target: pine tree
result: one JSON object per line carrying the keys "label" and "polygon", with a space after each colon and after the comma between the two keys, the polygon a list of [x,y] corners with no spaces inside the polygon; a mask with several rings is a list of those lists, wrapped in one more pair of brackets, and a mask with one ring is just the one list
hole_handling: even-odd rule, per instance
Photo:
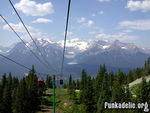
{"label": "pine tree", "polygon": [[37,83],[38,79],[35,73],[34,67],[33,65],[31,72],[30,70],[29,74],[26,79],[27,93],[28,107],[27,109],[30,110],[31,113],[33,113],[38,109],[40,102],[39,98],[40,100],[38,93]]}
{"label": "pine tree", "polygon": [[87,87],[87,74],[85,70],[83,68],[82,73],[80,87],[80,93],[81,91],[80,95],[80,99],[81,103],[85,103],[85,99],[86,97],[85,96],[87,92],[86,93]]}
{"label": "pine tree", "polygon": [[20,79],[20,82],[18,88],[14,90],[12,95],[15,100],[13,100],[13,105],[12,108],[13,106],[13,111],[16,113],[26,113],[31,112],[28,108],[29,104],[27,96],[28,96],[27,93],[26,82],[24,77],[21,81]]}
{"label": "pine tree", "polygon": [[130,102],[131,100],[131,94],[129,89],[129,85],[127,85],[125,91],[125,100],[126,102]]}
{"label": "pine tree", "polygon": [[85,95],[86,93],[85,98],[86,96],[85,100],[85,103],[84,103],[86,106],[86,113],[94,113],[95,111],[94,104],[95,106],[94,95],[93,90],[94,92],[93,87],[92,81],[90,76],[88,76],[87,81],[87,89]]}
{"label": "pine tree", "polygon": [[63,87],[64,89],[68,88],[68,85],[65,83],[63,83]]}
{"label": "pine tree", "polygon": [[87,74],[85,70],[83,68],[81,78],[80,89],[80,90],[84,90],[87,86]]}
{"label": "pine tree", "polygon": [[73,79],[72,86],[72,97],[75,105],[76,104],[78,103],[77,100],[76,91],[75,93],[76,88],[76,84],[74,80]]}
{"label": "pine tree", "polygon": [[112,95],[111,101],[114,102],[123,102],[124,101],[125,93],[124,86],[123,85],[124,81],[124,77],[123,73],[119,70],[117,75],[115,79],[113,84]]}
{"label": "pine tree", "polygon": [[19,81],[17,77],[13,77],[12,82],[12,89],[17,88],[19,83]]}
{"label": "pine tree", "polygon": [[52,77],[47,75],[46,80],[46,84],[47,88],[53,88],[52,83]]}
{"label": "pine tree", "polygon": [[76,88],[78,91],[80,87],[80,83],[78,79],[76,82]]}
{"label": "pine tree", "polygon": [[132,71],[130,70],[127,76],[127,82],[128,84],[132,82],[134,80]]}
{"label": "pine tree", "polygon": [[72,97],[73,89],[72,79],[72,75],[71,74],[69,78],[68,89],[70,97]]}
{"label": "pine tree", "polygon": [[149,99],[148,103],[150,104],[150,82],[149,80],[148,87],[148,101]]}
{"label": "pine tree", "polygon": [[145,69],[145,74],[148,75],[150,74],[150,58],[148,58],[146,62],[145,60],[144,71]]}
{"label": "pine tree", "polygon": [[2,112],[4,108],[2,107],[4,107],[3,98],[3,94],[6,82],[7,82],[6,79],[6,75],[5,73],[2,77],[2,79],[0,83],[0,112]]}
{"label": "pine tree", "polygon": [[142,103],[147,102],[148,102],[148,97],[149,93],[148,90],[148,86],[146,82],[146,80],[143,76],[141,86],[140,87],[138,95],[139,94],[137,97],[139,102],[144,102]]}
{"label": "pine tree", "polygon": [[17,104],[18,106],[17,101],[17,96],[18,98],[17,93],[17,87],[15,87],[12,91],[12,106],[11,106],[13,113],[17,113]]}
{"label": "pine tree", "polygon": [[2,100],[3,104],[3,106],[2,109],[3,107],[2,113],[12,113],[11,106],[11,92],[9,84],[8,86],[8,81],[5,85],[5,87],[3,93],[3,98],[2,96],[3,102]]}
{"label": "pine tree", "polygon": [[7,81],[6,78],[6,73],[2,76],[1,85],[2,90],[3,90]]}
{"label": "pine tree", "polygon": [[2,97],[3,91],[2,93],[3,89],[2,91],[1,81],[0,84],[0,113],[2,110]]}
{"label": "pine tree", "polygon": [[106,73],[105,65],[102,66],[104,67],[100,66],[99,71],[96,77],[95,81],[95,85],[94,88],[95,86],[96,99],[96,101],[99,97],[101,91],[102,83],[103,78],[105,73]]}
{"label": "pine tree", "polygon": [[108,82],[109,90],[112,90],[113,83],[114,79],[114,75],[113,72],[110,72],[108,75]]}
{"label": "pine tree", "polygon": [[73,79],[72,85],[72,87],[75,91],[76,87],[76,84],[74,80]]}
{"label": "pine tree", "polygon": [[103,78],[101,90],[98,101],[97,106],[99,112],[103,112],[104,108],[104,102],[107,102],[105,101],[109,102],[110,100],[110,95],[111,97],[110,93],[110,89],[108,75],[105,73]]}

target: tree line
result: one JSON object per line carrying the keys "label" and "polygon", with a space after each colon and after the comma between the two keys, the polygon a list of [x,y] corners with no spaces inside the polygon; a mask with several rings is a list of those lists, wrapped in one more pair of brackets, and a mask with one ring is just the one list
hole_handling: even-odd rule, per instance
{"label": "tree line", "polygon": [[[35,72],[34,67],[32,67],[32,69],[27,76],[19,80],[17,77],[12,77],[11,73],[10,72],[7,78],[6,74],[3,75],[1,80],[0,83],[0,113],[34,113],[41,108],[39,107],[41,104],[43,92],[43,88],[38,88],[37,86],[38,82],[38,78]],[[48,87],[51,87],[51,80],[47,75],[47,80],[46,85],[48,85]]]}
{"label": "tree line", "polygon": [[[126,110],[120,109],[113,109],[109,110],[104,108],[104,103],[107,102],[121,102],[119,103],[126,102],[143,103],[147,102],[150,106],[150,81],[147,83],[144,77],[148,75],[150,75],[150,58],[148,58],[143,68],[137,68],[131,71],[131,69],[128,74],[127,74],[119,70],[115,75],[112,71],[108,73],[106,68],[105,65],[101,65],[98,72],[97,76],[95,78],[91,78],[84,69],[82,70],[81,79],[81,80],[74,81],[71,75],[70,74],[69,80],[67,84],[65,87],[67,86],[70,97],[73,101],[73,113],[140,113],[144,112],[143,109],[124,109]],[[132,93],[131,89],[129,87],[129,83],[130,83],[138,78],[140,78],[143,77],[142,82],[139,86],[136,95]]]}
{"label": "tree line", "polygon": [[[147,59],[143,68],[137,68],[131,71],[131,69],[128,74],[127,74],[119,70],[118,73],[109,72],[108,73],[105,65],[101,65],[97,74],[97,76],[92,78],[91,76],[87,74],[87,73],[83,68],[81,75],[81,79],[76,81],[74,80],[73,79],[71,75],[70,76],[67,84],[64,84],[63,87],[68,89],[68,91],[70,98],[73,102],[73,113],[134,113],[143,112],[143,109],[137,109],[133,110],[127,109],[126,110],[118,109],[109,110],[104,108],[104,102],[136,102],[134,103],[143,102],[148,102],[149,106],[150,104],[150,82],[147,83],[145,79],[144,80],[144,76],[150,75],[150,58]],[[34,67],[32,67],[32,69],[27,76],[19,80],[17,77],[12,77],[11,72],[7,77],[4,73],[0,82],[0,113],[34,113],[40,109],[40,106],[42,102],[42,97],[46,88],[52,88],[52,79],[51,75],[46,77],[45,86],[47,87],[42,88],[38,88],[37,86],[38,82],[38,78],[35,72]],[[140,78],[143,77],[142,82],[139,86],[136,95],[134,96],[130,88],[129,87],[129,83],[130,83],[138,78]]]}

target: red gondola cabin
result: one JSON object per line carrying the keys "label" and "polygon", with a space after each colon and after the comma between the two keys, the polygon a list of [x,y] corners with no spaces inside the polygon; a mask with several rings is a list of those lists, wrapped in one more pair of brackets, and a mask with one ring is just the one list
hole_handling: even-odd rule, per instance
{"label": "red gondola cabin", "polygon": [[38,80],[37,88],[38,87],[39,88],[43,88],[45,85],[43,80]]}

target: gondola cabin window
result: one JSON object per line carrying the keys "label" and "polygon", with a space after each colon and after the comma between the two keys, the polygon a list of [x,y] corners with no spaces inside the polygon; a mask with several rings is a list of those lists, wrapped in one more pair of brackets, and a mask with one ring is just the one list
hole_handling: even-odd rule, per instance
{"label": "gondola cabin window", "polygon": [[59,85],[63,85],[63,79],[60,78],[59,81]]}

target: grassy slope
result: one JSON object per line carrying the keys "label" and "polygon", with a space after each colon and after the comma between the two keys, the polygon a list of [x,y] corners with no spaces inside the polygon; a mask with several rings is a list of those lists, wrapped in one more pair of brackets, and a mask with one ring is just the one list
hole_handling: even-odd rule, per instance
{"label": "grassy slope", "polygon": [[[55,95],[56,110],[56,113],[71,113],[72,109],[72,101],[70,101],[69,96],[67,90],[68,89],[56,89],[55,92],[56,97]],[[47,91],[46,89],[46,94],[43,98],[45,99],[43,103],[43,105],[41,105],[41,111],[37,112],[40,113],[52,113],[53,105],[53,91],[52,89],[48,89]]]}

